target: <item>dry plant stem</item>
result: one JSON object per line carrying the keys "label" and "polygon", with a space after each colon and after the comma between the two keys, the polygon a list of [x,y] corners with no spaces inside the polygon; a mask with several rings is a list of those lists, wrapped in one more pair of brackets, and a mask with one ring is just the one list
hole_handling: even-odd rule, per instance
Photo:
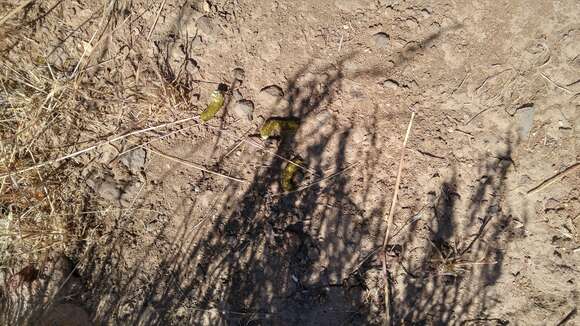
{"label": "dry plant stem", "polygon": [[209,170],[204,167],[194,163],[163,153],[149,146],[149,150],[155,154],[170,160],[177,162],[186,166],[206,172],[215,175],[234,181],[241,183],[245,183],[247,181],[242,179],[241,179],[222,174],[211,170]]}
{"label": "dry plant stem", "polygon": [[545,79],[554,85],[558,88],[564,91],[569,94],[572,94],[572,92],[568,89],[560,85],[544,74],[540,72],[540,75]]}
{"label": "dry plant stem", "polygon": [[[104,13],[102,18],[101,16],[101,20],[97,29],[93,34],[91,38],[87,44],[88,44],[88,46],[85,45],[83,48],[83,52],[73,71],[69,77],[71,80],[76,76],[78,77],[77,73],[80,66],[85,56],[90,55],[92,51],[93,43],[97,35],[104,23],[105,19]],[[110,5],[109,3],[109,7],[113,4],[115,3],[113,2],[112,1]],[[87,46],[91,47],[90,51]]]}
{"label": "dry plant stem", "polygon": [[7,173],[0,175],[0,178],[4,178],[11,175],[19,174],[48,165],[50,165],[67,159],[72,158],[91,151],[96,149],[104,145],[127,138],[127,137],[143,133],[149,131],[157,129],[166,127],[170,125],[178,124],[190,121],[195,119],[195,117],[187,118],[158,125],[151,127],[131,132],[121,135],[109,140],[101,142],[97,144],[62,157],[55,159],[39,163],[29,167],[19,170],[12,172]]}
{"label": "dry plant stem", "polygon": [[[44,182],[44,180],[39,170],[36,170],[38,176],[43,188],[45,194],[51,208],[50,216],[52,216],[54,213],[55,209],[50,195],[46,186]],[[30,150],[31,149],[27,149],[33,161],[33,163],[36,163],[36,158],[35,160],[34,156]]]}
{"label": "dry plant stem", "polygon": [[[267,149],[262,145],[255,142],[247,138],[242,138],[243,142],[250,145],[254,147],[262,150],[284,161],[312,174],[317,176],[321,176],[314,170],[306,167],[296,163],[292,162],[291,160],[277,154]],[[208,124],[204,124],[202,125],[211,129],[216,130],[231,138],[232,139],[237,140],[240,138],[234,134],[222,129],[218,127],[212,126]]]}
{"label": "dry plant stem", "polygon": [[0,19],[0,26],[2,25],[9,19],[16,14],[25,7],[34,1],[35,0],[26,0],[28,1],[23,1],[20,5],[15,8],[6,15]]}
{"label": "dry plant stem", "polygon": [[306,167],[296,163],[291,160],[277,154],[265,148],[265,146],[256,143],[248,139],[244,139],[243,141],[248,144],[255,147],[260,149],[276,157],[305,171],[307,171],[317,176],[321,176],[314,170]]}
{"label": "dry plant stem", "polygon": [[163,0],[156,15],[156,17],[150,30],[147,37],[147,40],[150,40],[152,34],[158,22],[161,12],[165,6],[166,0]]}
{"label": "dry plant stem", "polygon": [[221,160],[225,159],[226,158],[231,154],[237,150],[241,145],[245,143],[244,141],[247,136],[246,135],[250,132],[252,128],[250,128],[244,132],[242,137],[241,137],[236,141],[237,143],[235,146],[224,155],[222,156]]}
{"label": "dry plant stem", "polygon": [[580,162],[578,162],[567,168],[563,171],[558,173],[551,177],[545,180],[541,183],[527,192],[527,195],[530,195],[540,191],[553,184],[559,181],[566,176],[572,173],[579,168],[580,168]]}
{"label": "dry plant stem", "polygon": [[[383,267],[383,271],[386,276],[388,276],[387,271],[386,257],[385,254],[388,243],[390,239],[390,230],[393,222],[393,218],[396,206],[400,184],[402,172],[404,164],[405,151],[412,127],[412,126],[416,113],[412,112],[411,116],[405,136],[401,151],[401,154],[396,178],[395,187],[387,220],[387,226],[383,243],[382,249]],[[389,298],[388,287],[389,289],[388,278],[385,281],[384,287],[385,307],[385,325],[389,325],[390,323]]]}
{"label": "dry plant stem", "polygon": [[555,326],[561,326],[565,325],[570,321],[571,321],[573,317],[577,314],[577,307],[574,307],[557,325]]}
{"label": "dry plant stem", "polygon": [[170,132],[166,134],[159,136],[149,141],[139,144],[129,141],[130,142],[138,145],[136,145],[118,154],[119,157],[131,152],[140,148],[143,148],[150,144],[155,142],[160,141],[175,134],[177,134],[189,129],[193,127],[198,125],[198,123],[197,123],[181,128],[175,131]]}

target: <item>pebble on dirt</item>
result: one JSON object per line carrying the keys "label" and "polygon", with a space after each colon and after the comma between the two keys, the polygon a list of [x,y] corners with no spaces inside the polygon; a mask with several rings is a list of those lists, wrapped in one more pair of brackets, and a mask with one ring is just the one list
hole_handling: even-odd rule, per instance
{"label": "pebble on dirt", "polygon": [[258,96],[258,102],[262,105],[266,107],[271,107],[281,100],[284,95],[283,90],[279,86],[275,85],[271,85],[263,88],[260,92]]}
{"label": "pebble on dirt", "polygon": [[235,78],[240,81],[243,81],[245,78],[245,71],[243,69],[239,68],[234,68],[232,72],[234,77]]}
{"label": "pebble on dirt", "polygon": [[238,100],[235,104],[232,109],[232,112],[239,118],[246,121],[252,121],[253,117],[254,105],[252,101],[244,99],[240,100]]}
{"label": "pebble on dirt", "polygon": [[383,87],[387,89],[394,90],[398,89],[400,85],[399,84],[397,81],[390,79],[388,79],[383,82]]}
{"label": "pebble on dirt", "polygon": [[380,33],[377,33],[372,36],[373,42],[376,48],[380,49],[384,49],[388,48],[390,42],[390,38],[389,35],[383,32],[378,32]]}
{"label": "pebble on dirt", "polygon": [[146,160],[146,150],[141,148],[132,151],[126,154],[121,156],[120,161],[132,172],[130,173],[136,174],[142,170],[145,164]]}

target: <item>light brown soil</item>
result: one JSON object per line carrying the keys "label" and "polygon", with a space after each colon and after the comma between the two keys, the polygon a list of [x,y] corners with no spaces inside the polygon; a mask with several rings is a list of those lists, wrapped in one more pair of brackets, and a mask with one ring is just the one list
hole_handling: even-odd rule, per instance
{"label": "light brown soil", "polygon": [[[67,80],[82,55],[79,76],[70,91],[78,105],[55,117],[50,140],[41,140],[48,149],[66,145],[78,150],[115,135],[200,114],[218,83],[233,84],[235,67],[243,69],[245,76],[230,98],[231,104],[205,125],[190,121],[130,137],[57,164],[64,175],[58,180],[76,214],[64,223],[71,236],[63,250],[83,287],[60,301],[84,307],[95,324],[226,325],[380,325],[385,317],[384,278],[380,252],[404,134],[412,111],[418,112],[408,145],[388,259],[392,324],[445,325],[556,325],[580,303],[580,169],[528,195],[529,190],[580,160],[580,7],[577,1],[453,1],[341,0],[251,1],[246,0],[168,1],[36,1],[11,18],[0,58],[11,67],[47,74],[47,61],[56,80]],[[284,195],[279,183],[281,169],[298,154],[308,168],[299,184],[309,184],[336,172],[341,173],[300,191]],[[253,136],[267,117],[298,117],[302,122],[297,135],[265,141]],[[235,113],[235,102],[241,98],[254,102],[253,121]],[[244,181],[237,182],[167,158],[167,154]],[[39,153],[40,160],[53,159],[64,153],[55,151]],[[283,96],[261,91],[272,84],[281,87]],[[5,320],[37,318],[21,311]],[[574,313],[564,322],[573,326],[580,318]],[[40,168],[48,180],[55,166]],[[149,141],[145,147],[120,155],[126,150]],[[20,270],[13,265],[7,275]]]}

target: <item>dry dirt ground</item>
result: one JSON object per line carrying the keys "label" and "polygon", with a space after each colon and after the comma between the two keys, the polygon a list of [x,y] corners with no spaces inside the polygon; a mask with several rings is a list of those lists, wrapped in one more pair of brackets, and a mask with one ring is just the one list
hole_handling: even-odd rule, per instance
{"label": "dry dirt ground", "polygon": [[[39,1],[0,1],[0,20],[2,183],[2,320],[4,324],[46,323],[59,318],[66,325],[155,325],[379,325],[385,319],[384,286],[388,278],[392,325],[579,325],[580,281],[580,130],[580,5],[577,0],[485,0],[325,0],[263,1],[241,0],[51,0]],[[388,254],[381,252],[402,144],[412,110],[417,113],[409,140]],[[275,116],[301,119],[297,134],[265,141],[254,136],[265,119]],[[280,172],[295,155],[305,161],[297,182],[309,187],[285,194],[280,186]],[[197,118],[220,83],[226,84],[228,105],[204,125]],[[388,265],[388,277],[383,273],[383,261]]]}

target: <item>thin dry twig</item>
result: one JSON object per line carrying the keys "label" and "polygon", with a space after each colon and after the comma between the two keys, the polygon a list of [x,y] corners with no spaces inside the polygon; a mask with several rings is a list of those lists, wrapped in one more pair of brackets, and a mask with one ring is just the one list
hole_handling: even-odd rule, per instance
{"label": "thin dry twig", "polygon": [[[36,171],[42,186],[44,192],[51,209],[50,215],[54,214],[55,210],[51,196],[47,188],[44,180],[39,170]],[[29,154],[33,160],[33,164],[37,162],[29,148],[28,150]]]}
{"label": "thin dry twig", "polygon": [[572,94],[572,91],[571,91],[565,87],[557,83],[549,77],[544,74],[541,72],[540,71],[540,75],[545,79],[551,83],[558,88],[564,91],[569,94]]}
{"label": "thin dry twig", "polygon": [[577,307],[574,307],[557,325],[555,326],[562,326],[566,324],[570,321],[571,321],[573,317],[577,314]]}
{"label": "thin dry twig", "polygon": [[187,118],[162,124],[143,129],[130,132],[99,143],[81,150],[75,152],[61,157],[36,164],[32,166],[11,172],[5,173],[0,176],[0,178],[4,178],[13,175],[19,174],[48,165],[50,165],[67,159],[72,158],[91,151],[110,143],[121,140],[127,137],[143,133],[149,131],[157,129],[166,127],[171,125],[178,124],[190,121],[196,119],[194,117]]}
{"label": "thin dry twig", "polygon": [[166,0],[163,0],[156,15],[156,17],[150,30],[147,37],[147,40],[150,40],[152,34],[158,22],[161,12],[165,6]]}
{"label": "thin dry twig", "polygon": [[77,73],[80,67],[85,56],[90,56],[94,48],[93,43],[98,33],[103,25],[105,21],[105,16],[106,18],[105,12],[109,11],[110,12],[115,2],[111,1],[108,6],[104,8],[104,12],[98,27],[93,34],[89,41],[83,47],[83,52],[76,65],[73,71],[69,77],[72,80],[74,76],[78,77]]}
{"label": "thin dry twig", "polygon": [[404,162],[406,148],[416,113],[413,111],[410,118],[408,126],[402,146],[400,159],[396,178],[395,187],[387,220],[387,224],[382,249],[383,269],[383,273],[386,277],[384,286],[385,304],[385,326],[390,324],[389,294],[389,289],[386,259],[385,255],[387,246],[390,239],[390,232],[393,221],[393,218],[396,206]]}
{"label": "thin dry twig", "polygon": [[237,150],[241,145],[245,143],[244,140],[247,136],[247,135],[251,130],[253,128],[250,128],[243,133],[243,136],[239,138],[236,142],[238,143],[224,155],[220,158],[220,160],[224,160],[226,158],[231,154]]}
{"label": "thin dry twig", "polygon": [[469,125],[472,121],[482,114],[491,109],[491,107],[486,107],[488,108],[484,108],[477,113],[473,116],[464,124],[465,126]]}
{"label": "thin dry twig", "polygon": [[9,19],[16,14],[25,7],[34,1],[36,0],[26,0],[28,1],[24,1],[23,3],[16,7],[6,15],[0,19],[0,26],[2,25]]}
{"label": "thin dry twig", "polygon": [[161,152],[149,146],[149,150],[155,154],[170,160],[177,162],[186,166],[206,172],[215,175],[234,181],[241,183],[245,183],[248,181],[233,177],[217,172],[208,169],[200,165],[184,160],[180,158],[169,155]]}
{"label": "thin dry twig", "polygon": [[580,168],[580,162],[577,162],[564,170],[545,180],[541,183],[528,191],[526,195],[530,195],[540,191],[564,178],[566,176],[572,173],[579,168]]}
{"label": "thin dry twig", "polygon": [[468,71],[460,83],[451,93],[452,95],[463,86],[464,83],[470,75],[470,73],[472,72]]}
{"label": "thin dry twig", "polygon": [[146,146],[155,142],[160,141],[171,136],[182,132],[198,125],[198,123],[196,123],[179,129],[154,138],[152,140],[145,142],[139,144],[135,143],[136,145],[119,153],[117,157],[120,157],[127,154],[128,153],[138,149],[146,147]]}

